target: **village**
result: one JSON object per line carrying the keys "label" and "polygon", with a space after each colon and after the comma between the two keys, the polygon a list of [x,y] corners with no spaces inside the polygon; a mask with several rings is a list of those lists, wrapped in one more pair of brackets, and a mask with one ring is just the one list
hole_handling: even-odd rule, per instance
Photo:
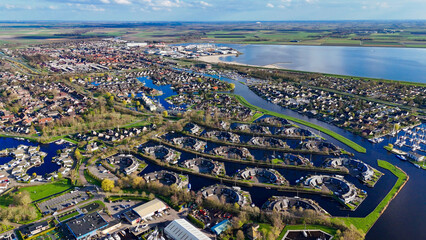
{"label": "village", "polygon": [[321,90],[305,86],[300,86],[289,83],[275,84],[270,82],[267,84],[263,83],[250,85],[250,89],[263,98],[276,104],[293,110],[303,114],[335,125],[367,138],[379,138],[385,135],[394,133],[398,130],[405,127],[417,125],[420,123],[419,118],[408,110],[402,109],[399,107],[394,107],[384,104],[343,95],[325,90]]}
{"label": "village", "polygon": [[[341,215],[351,214],[377,194],[369,194],[384,175],[380,169],[359,159],[344,143],[331,138],[324,131],[246,104],[234,93],[236,82],[222,80],[221,76],[248,77],[244,73],[193,61],[199,56],[237,54],[235,49],[207,44],[171,45],[125,41],[117,38],[107,38],[102,40],[81,40],[2,50],[11,59],[24,59],[26,65],[18,71],[16,63],[2,59],[0,66],[0,138],[17,141],[0,151],[0,213],[8,222],[1,223],[5,230],[0,233],[3,239],[171,239],[175,240],[196,235],[198,239],[233,239],[237,235],[242,239],[278,239],[288,226],[299,224],[319,225],[348,234],[359,234],[356,230],[339,221],[332,223],[330,210]],[[254,93],[275,104],[335,125],[367,138],[377,138],[420,123],[420,118],[406,108],[356,98],[316,87],[324,87],[324,81],[334,82],[329,88],[344,92],[356,85],[339,78],[323,77],[307,86],[292,82],[279,83],[260,79],[245,82]],[[403,91],[411,91],[418,97],[423,93],[416,87],[408,87]],[[359,89],[352,94],[374,96]],[[25,209],[22,214],[13,214],[16,209]],[[401,96],[397,103],[408,105]],[[385,91],[378,99],[387,100]]]}

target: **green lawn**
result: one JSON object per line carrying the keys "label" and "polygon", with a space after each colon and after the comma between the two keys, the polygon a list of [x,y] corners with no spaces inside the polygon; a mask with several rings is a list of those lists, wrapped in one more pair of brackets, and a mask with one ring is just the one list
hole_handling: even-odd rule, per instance
{"label": "green lawn", "polygon": [[128,128],[139,127],[146,126],[150,124],[150,122],[143,120],[141,121],[137,121],[130,124],[124,126],[124,128]]}
{"label": "green lawn", "polygon": [[51,183],[39,185],[27,187],[23,187],[18,190],[21,191],[28,191],[30,194],[32,200],[35,201],[66,190],[70,188],[73,185],[71,185],[69,180],[67,179],[63,179],[58,181]]}
{"label": "green lawn", "polygon": [[85,168],[84,172],[84,176],[89,183],[99,186],[101,186],[101,181],[98,180],[89,175],[87,168],[86,170]]}
{"label": "green lawn", "polygon": [[275,164],[281,164],[285,162],[281,159],[278,159],[276,158],[272,160],[272,163]]}
{"label": "green lawn", "polygon": [[75,212],[72,212],[63,216],[58,219],[62,222],[66,220],[76,216],[80,214],[79,213],[78,211],[73,211]]}
{"label": "green lawn", "polygon": [[287,231],[290,230],[320,230],[325,232],[333,236],[336,234],[337,229],[336,229],[329,227],[318,225],[286,225],[286,226],[281,233],[277,239],[277,240],[281,240],[284,236]]}
{"label": "green lawn", "polygon": [[13,197],[9,194],[11,193],[7,193],[7,194],[1,196],[0,199],[0,207],[5,208],[9,206],[9,205],[13,203]]}
{"label": "green lawn", "polygon": [[350,147],[355,150],[362,153],[366,153],[366,149],[352,141],[330,130],[320,126],[314,124],[307,121],[303,120],[293,117],[267,110],[261,108],[253,105],[247,102],[243,97],[238,95],[232,94],[241,104],[249,108],[256,110],[265,114],[282,118],[301,124],[312,128],[320,131],[334,138]]}
{"label": "green lawn", "polygon": [[253,122],[257,119],[263,116],[265,114],[261,113],[258,112],[254,114],[251,120],[251,122]]}
{"label": "green lawn", "polygon": [[357,228],[365,233],[370,229],[381,215],[387,206],[406,181],[408,180],[408,176],[401,170],[388,162],[382,160],[378,160],[378,164],[379,166],[392,172],[398,179],[391,190],[374,210],[373,212],[372,212],[364,218],[357,218],[353,217],[347,218],[344,217],[340,218],[335,218],[343,220],[349,227],[352,224]]}

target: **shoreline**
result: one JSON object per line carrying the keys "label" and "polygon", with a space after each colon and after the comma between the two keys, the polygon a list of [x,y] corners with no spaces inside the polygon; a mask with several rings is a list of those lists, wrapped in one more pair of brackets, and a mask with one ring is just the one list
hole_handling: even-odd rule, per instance
{"label": "shoreline", "polygon": [[263,65],[253,65],[235,62],[230,62],[224,61],[220,59],[221,57],[236,56],[238,55],[236,54],[225,54],[221,55],[215,55],[203,56],[196,58],[196,60],[212,64],[217,64],[221,63],[225,64],[236,65],[244,66],[257,67],[272,69],[287,69],[278,66],[274,64]]}
{"label": "shoreline", "polygon": [[368,77],[353,75],[348,75],[332,73],[318,72],[302,70],[298,70],[277,66],[278,63],[269,64],[265,65],[259,65],[247,64],[236,62],[230,62],[224,61],[220,59],[222,57],[235,56],[238,54],[224,54],[222,55],[216,55],[202,56],[192,59],[195,61],[207,63],[212,64],[224,64],[229,65],[250,67],[264,69],[272,69],[293,72],[311,74],[321,74],[325,76],[331,76],[348,78],[359,79],[361,78],[367,80],[381,81],[383,82],[398,83],[408,85],[412,85],[416,86],[425,87],[426,83],[413,81],[401,80],[390,79],[382,78]]}

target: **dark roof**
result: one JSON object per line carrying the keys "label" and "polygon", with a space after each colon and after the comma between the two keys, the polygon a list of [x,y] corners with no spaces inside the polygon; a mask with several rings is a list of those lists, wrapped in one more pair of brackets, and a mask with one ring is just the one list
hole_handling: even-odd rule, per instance
{"label": "dark roof", "polygon": [[79,238],[85,235],[104,227],[108,225],[108,222],[104,220],[100,214],[96,212],[89,214],[77,218],[67,222],[66,224],[76,238]]}
{"label": "dark roof", "polygon": [[20,230],[22,234],[27,235],[32,234],[30,233],[40,228],[43,228],[50,225],[48,223],[47,221],[42,221],[44,222],[39,222],[30,224],[22,227]]}
{"label": "dark roof", "polygon": [[133,221],[138,219],[139,218],[141,217],[132,209],[133,210],[130,210],[122,214],[130,221]]}

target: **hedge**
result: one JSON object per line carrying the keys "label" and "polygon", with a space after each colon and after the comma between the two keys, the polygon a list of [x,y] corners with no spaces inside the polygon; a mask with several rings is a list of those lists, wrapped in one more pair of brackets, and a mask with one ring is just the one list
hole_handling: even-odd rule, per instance
{"label": "hedge", "polygon": [[205,228],[205,224],[201,221],[195,218],[193,215],[189,214],[188,214],[187,218],[189,218],[187,219],[197,227],[203,229]]}

